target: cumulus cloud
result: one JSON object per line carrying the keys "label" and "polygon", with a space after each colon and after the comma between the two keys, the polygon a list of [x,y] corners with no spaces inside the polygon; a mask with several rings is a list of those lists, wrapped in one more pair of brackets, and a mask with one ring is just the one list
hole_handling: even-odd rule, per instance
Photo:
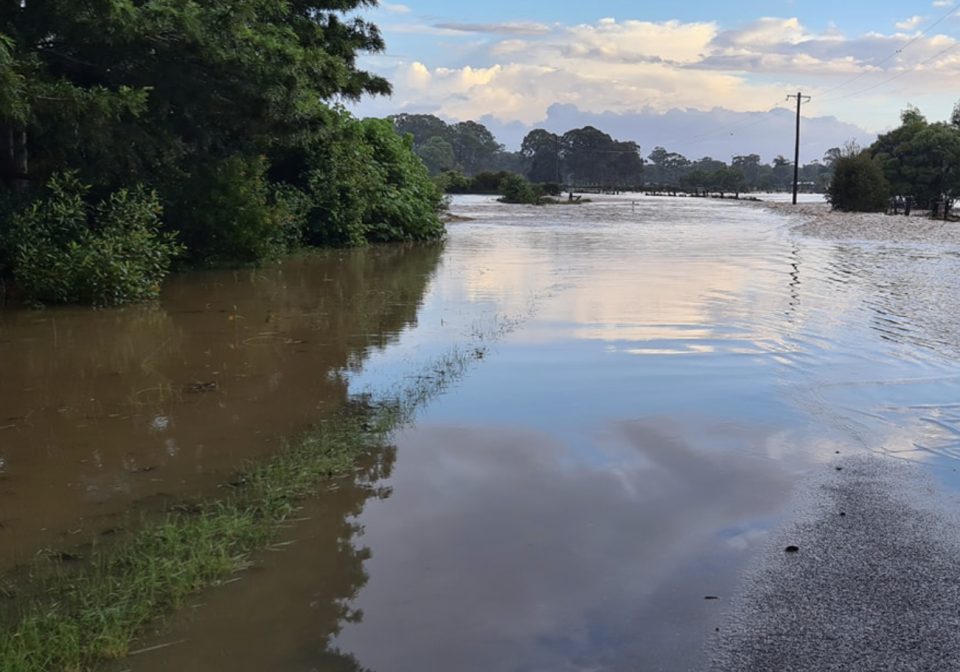
{"label": "cumulus cloud", "polygon": [[[434,45],[441,53],[418,62],[383,59],[378,70],[396,84],[391,110],[433,107],[449,119],[477,119],[487,115],[504,123],[516,122],[525,127],[546,120],[551,104],[572,105],[586,114],[631,114],[643,109],[661,115],[673,110],[722,108],[740,113],[764,112],[798,89],[813,96],[819,114],[838,115],[876,131],[897,122],[897,110],[909,101],[926,108],[925,101],[934,100],[949,112],[953,95],[943,84],[960,74],[960,43],[946,34],[914,34],[922,21],[918,16],[901,23],[897,33],[846,35],[833,25],[815,32],[796,18],[765,17],[729,30],[714,22],[647,21],[604,19],[592,23],[573,25],[529,23],[434,23],[389,27],[395,32],[442,35],[447,42]],[[892,112],[877,103],[889,98],[898,99]],[[944,115],[928,111],[932,119]]]}
{"label": "cumulus cloud", "polygon": [[924,17],[916,15],[908,19],[895,24],[899,30],[908,31],[913,31],[924,21]]}

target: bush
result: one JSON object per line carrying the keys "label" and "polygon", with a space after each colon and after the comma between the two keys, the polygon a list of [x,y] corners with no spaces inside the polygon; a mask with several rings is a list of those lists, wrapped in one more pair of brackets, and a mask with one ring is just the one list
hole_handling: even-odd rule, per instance
{"label": "bush", "polygon": [[238,263],[255,263],[284,254],[289,246],[299,242],[303,217],[297,196],[291,191],[277,191],[266,178],[268,164],[265,158],[236,155],[196,168],[169,192],[173,195],[168,206],[168,223],[180,233],[180,238],[186,245],[191,262],[202,265]]}
{"label": "bush", "polygon": [[451,194],[463,194],[470,193],[472,186],[472,180],[456,170],[449,170],[434,178],[434,182],[443,192]]}
{"label": "bush", "polygon": [[502,197],[500,200],[507,203],[528,204],[540,204],[541,191],[539,187],[531,184],[527,179],[520,175],[514,174],[509,174],[501,180],[499,187],[499,191]]}
{"label": "bush", "polygon": [[343,114],[337,121],[325,141],[316,145],[310,155],[306,192],[311,204],[306,223],[306,239],[311,245],[340,247],[361,245],[370,242],[430,240],[440,238],[445,231],[439,217],[444,194],[430,178],[427,169],[412,150],[412,137],[398,137],[389,121],[377,119],[358,120]]}
{"label": "bush", "polygon": [[840,157],[834,162],[834,174],[825,194],[833,209],[844,211],[869,212],[885,211],[889,200],[889,186],[878,161],[870,157],[867,152],[850,153]]}
{"label": "bush", "polygon": [[48,182],[44,196],[13,217],[4,247],[11,252],[14,278],[28,300],[39,303],[83,303],[102,306],[147,300],[158,297],[160,283],[168,273],[171,259],[183,251],[173,234],[159,233],[161,208],[156,195],[139,187],[132,190],[120,189],[93,207],[85,200],[90,188],[80,183],[74,172],[53,176]]}

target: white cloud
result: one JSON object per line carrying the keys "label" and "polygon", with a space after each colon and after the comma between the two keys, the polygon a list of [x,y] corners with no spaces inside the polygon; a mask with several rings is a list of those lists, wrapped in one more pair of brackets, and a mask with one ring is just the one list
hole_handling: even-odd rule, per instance
{"label": "white cloud", "polygon": [[380,2],[378,6],[389,12],[404,14],[407,14],[412,12],[411,8],[405,5]]}
{"label": "white cloud", "polygon": [[[389,30],[444,35],[442,68],[425,58],[418,62],[382,60],[378,71],[395,83],[395,94],[379,109],[431,110],[449,119],[478,119],[485,116],[526,126],[543,121],[551,104],[572,105],[585,114],[629,114],[643,109],[661,115],[671,110],[723,108],[735,112],[765,111],[783,100],[786,92],[812,93],[817,114],[834,114],[876,131],[897,122],[897,111],[910,101],[921,105],[932,119],[948,116],[955,94],[942,85],[960,75],[960,50],[956,38],[945,35],[914,36],[905,32],[921,20],[917,17],[902,23],[897,34],[844,35],[833,24],[821,32],[811,31],[797,19],[768,17],[726,31],[713,22],[654,22],[608,19],[577,25],[519,23],[407,25]],[[935,101],[945,112],[931,110],[927,101]]]}
{"label": "white cloud", "polygon": [[895,25],[897,29],[905,31],[914,31],[924,20],[924,16],[916,15],[908,19],[897,23]]}

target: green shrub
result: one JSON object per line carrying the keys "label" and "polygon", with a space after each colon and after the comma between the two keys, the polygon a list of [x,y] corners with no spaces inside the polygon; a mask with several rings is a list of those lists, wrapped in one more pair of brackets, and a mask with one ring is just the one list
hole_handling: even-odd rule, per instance
{"label": "green shrub", "polygon": [[528,204],[539,204],[541,193],[539,186],[532,185],[527,179],[520,175],[514,174],[509,174],[501,180],[499,187],[499,192],[502,196],[500,200],[507,203]]}
{"label": "green shrub", "polygon": [[464,175],[459,170],[448,170],[434,178],[434,182],[442,192],[453,194],[461,194],[470,193],[472,186],[472,180]]}
{"label": "green shrub", "polygon": [[834,164],[834,173],[826,192],[827,198],[833,209],[844,211],[873,212],[886,210],[889,199],[889,186],[879,162],[866,152],[852,152],[838,158]]}
{"label": "green shrub", "polygon": [[46,194],[27,208],[13,216],[5,245],[12,257],[14,278],[28,299],[38,303],[82,303],[102,306],[147,300],[158,297],[160,283],[169,271],[171,259],[182,251],[173,234],[159,233],[161,207],[155,194],[138,187],[132,190],[120,189],[93,207],[85,200],[90,188],[80,183],[75,173],[53,175],[46,187]]}
{"label": "green shrub", "polygon": [[266,177],[268,162],[261,156],[234,155],[195,169],[170,190],[171,200],[168,209],[168,224],[177,231],[187,248],[190,261],[196,264],[209,265],[237,263],[257,263],[283,254],[289,245],[301,238],[302,215],[298,196],[294,197],[290,191],[276,191]]}
{"label": "green shrub", "polygon": [[413,151],[411,137],[398,137],[389,121],[378,119],[357,120],[344,114],[337,120],[325,142],[311,149],[305,192],[312,203],[306,217],[305,238],[309,244],[326,247],[356,246],[371,242],[431,240],[441,237],[445,231],[439,217],[444,194],[430,178],[427,169]]}

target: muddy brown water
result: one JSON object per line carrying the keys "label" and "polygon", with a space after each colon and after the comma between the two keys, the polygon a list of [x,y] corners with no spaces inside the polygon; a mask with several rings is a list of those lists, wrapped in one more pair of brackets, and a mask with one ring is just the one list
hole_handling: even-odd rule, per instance
{"label": "muddy brown water", "polygon": [[[269,453],[279,437],[356,393],[382,393],[425,381],[444,353],[480,353],[461,380],[427,404],[389,446],[368,456],[360,472],[304,504],[303,520],[235,582],[199,596],[190,607],[138,644],[142,652],[107,668],[143,672],[166,670],[695,670],[703,667],[725,603],[736,592],[738,575],[780,518],[795,482],[814,469],[831,469],[836,455],[869,450],[929,464],[950,488],[959,451],[960,249],[816,240],[795,236],[788,217],[728,202],[625,197],[568,207],[526,208],[469,197],[458,199],[446,246],[387,254],[376,249],[302,263],[297,281],[283,282],[291,267],[264,271],[269,281],[227,274],[174,282],[138,346],[127,341],[124,312],[79,315],[73,331],[94,333],[100,355],[73,353],[86,364],[65,402],[58,386],[63,330],[57,312],[4,314],[0,356],[22,370],[15,394],[5,375],[0,393],[18,399],[27,388],[46,402],[20,406],[0,434],[3,503],[37,508],[71,534],[69,507],[98,512],[162,492],[173,496],[218,484],[240,456]],[[143,411],[121,401],[159,380],[180,393]],[[0,539],[11,545],[13,526],[36,537],[37,513],[5,514]],[[72,452],[59,449],[31,409],[43,411]],[[102,361],[130,362],[114,386]],[[260,308],[237,303],[259,283]],[[93,419],[98,427],[99,441],[80,439]],[[201,392],[182,386],[217,381],[217,387]],[[392,288],[377,302],[360,300],[385,287]],[[115,398],[102,412],[89,399]],[[45,539],[8,546],[25,552]],[[35,385],[33,370],[53,372]]]}
{"label": "muddy brown water", "polygon": [[95,311],[74,309],[0,311],[0,572],[44,550],[68,549],[89,542],[122,523],[130,508],[152,510],[186,496],[214,495],[243,461],[270,453],[283,440],[340,407],[348,392],[345,375],[415,322],[418,306],[440,258],[442,245],[392,247],[317,255],[265,269],[191,274],[168,282],[159,305]]}

